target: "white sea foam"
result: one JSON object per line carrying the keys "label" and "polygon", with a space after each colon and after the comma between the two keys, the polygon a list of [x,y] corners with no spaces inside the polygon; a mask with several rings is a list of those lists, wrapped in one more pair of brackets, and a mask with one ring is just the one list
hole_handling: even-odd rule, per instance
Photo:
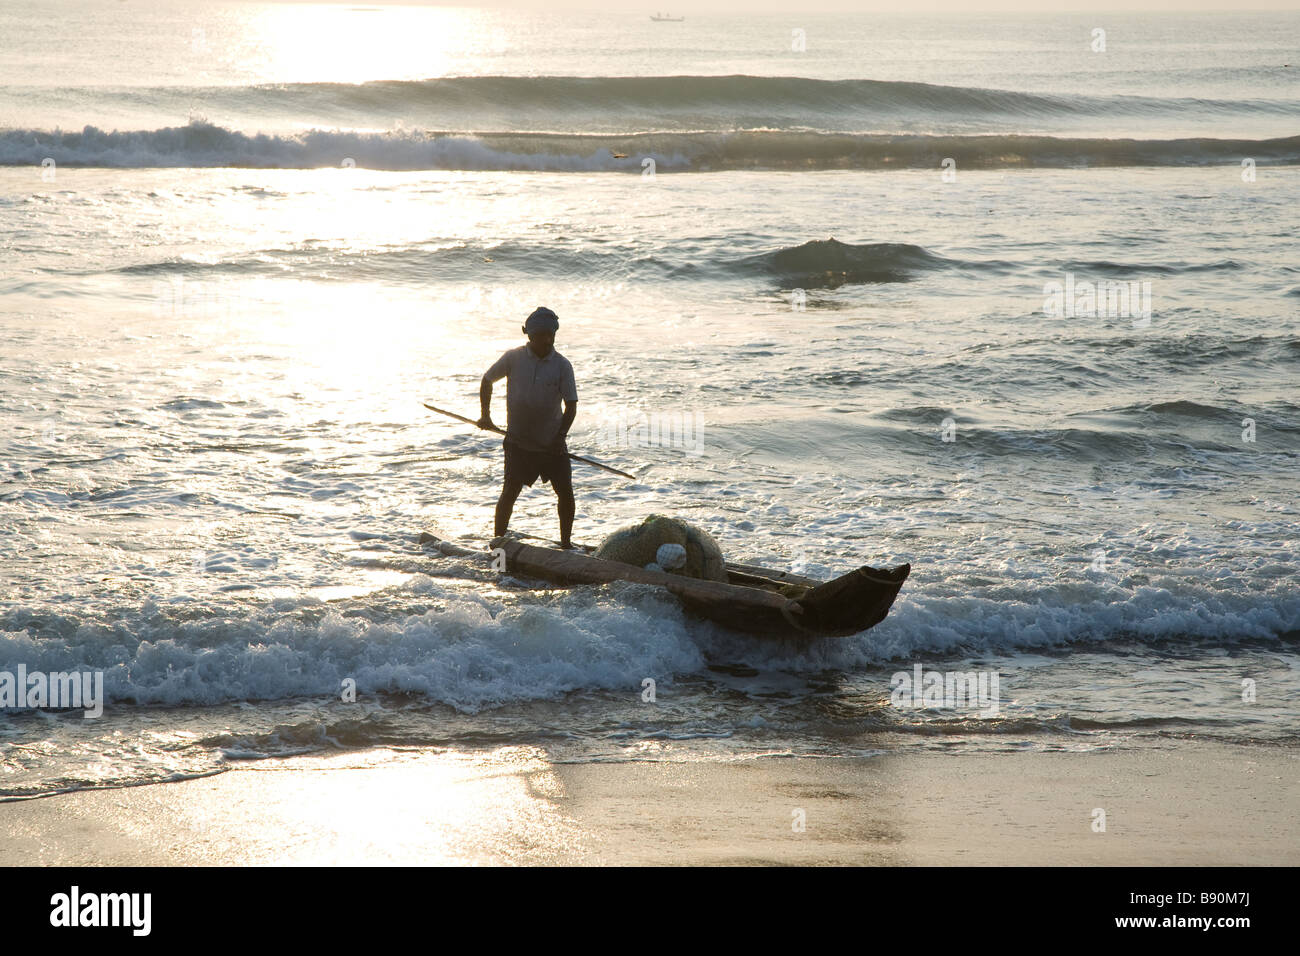
{"label": "white sea foam", "polygon": [[[936,596],[923,580],[912,580],[884,623],[862,636],[801,644],[736,638],[689,620],[670,598],[625,587],[619,599],[578,591],[541,603],[525,594],[487,604],[450,596],[442,609],[403,614],[399,601],[388,613],[366,612],[375,598],[334,604],[282,601],[235,616],[194,616],[203,606],[148,604],[112,625],[77,623],[76,616],[42,617],[41,627],[15,628],[30,612],[20,608],[6,612],[0,659],[23,664],[29,670],[68,668],[103,671],[108,704],[181,706],[299,698],[338,698],[344,679],[354,679],[358,694],[409,693],[469,713],[514,702],[554,699],[574,690],[637,688],[646,675],[666,683],[676,675],[704,673],[710,647],[753,666],[813,671],[828,667],[874,666],[924,655],[975,655],[1103,646],[1109,641],[1237,644],[1267,642],[1300,625],[1300,596],[1284,588],[1270,593],[1184,588],[1180,594],[1148,585],[1101,599],[1065,601],[1035,579],[1000,589],[998,597],[978,594]],[[436,582],[425,582],[405,599],[440,590]],[[68,637],[37,636],[53,629]],[[388,593],[384,606],[401,595]]]}
{"label": "white sea foam", "polygon": [[651,160],[654,170],[666,172],[713,172],[732,169],[792,170],[932,168],[935,155],[954,155],[966,169],[1098,166],[1175,166],[1233,162],[1245,154],[1259,163],[1282,165],[1300,162],[1300,137],[1258,139],[1170,138],[1138,141],[1037,135],[905,135],[769,129],[616,134],[508,132],[365,132],[318,129],[296,133],[248,133],[197,121],[186,126],[112,132],[88,125],[79,130],[12,129],[0,131],[0,166],[105,167],[230,167],[260,169],[362,168],[395,171],[438,170],[582,172],[618,171],[641,176]]}

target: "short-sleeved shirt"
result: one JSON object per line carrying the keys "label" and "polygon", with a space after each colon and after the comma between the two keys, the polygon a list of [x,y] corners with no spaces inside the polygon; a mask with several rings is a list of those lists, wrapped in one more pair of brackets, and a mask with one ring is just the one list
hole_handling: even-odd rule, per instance
{"label": "short-sleeved shirt", "polygon": [[507,377],[507,439],[524,445],[545,448],[557,437],[563,419],[561,399],[577,402],[576,384],[571,363],[553,349],[544,359],[538,359],[529,346],[525,345],[504,353],[484,376],[494,383],[503,377]]}

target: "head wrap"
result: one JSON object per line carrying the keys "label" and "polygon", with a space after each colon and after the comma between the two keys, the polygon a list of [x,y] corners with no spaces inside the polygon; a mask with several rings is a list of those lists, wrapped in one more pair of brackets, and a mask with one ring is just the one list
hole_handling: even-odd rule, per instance
{"label": "head wrap", "polygon": [[557,315],[551,310],[545,307],[538,307],[528,318],[525,323],[525,331],[529,334],[544,331],[557,331],[559,324]]}

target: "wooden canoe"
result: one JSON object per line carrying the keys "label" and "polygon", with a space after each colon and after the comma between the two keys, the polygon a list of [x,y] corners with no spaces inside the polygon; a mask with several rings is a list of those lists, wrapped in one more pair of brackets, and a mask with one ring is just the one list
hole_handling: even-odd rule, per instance
{"label": "wooden canoe", "polygon": [[[675,595],[687,610],[733,630],[762,635],[782,637],[846,636],[863,632],[884,619],[911,570],[907,563],[887,570],[864,566],[825,583],[786,572],[739,564],[727,563],[728,583],[705,581],[596,558],[585,548],[566,550],[529,544],[512,535],[493,540],[491,548],[504,550],[506,573],[514,577],[539,579],[566,586],[627,581],[659,586]],[[420,541],[446,554],[483,555],[427,534]]]}

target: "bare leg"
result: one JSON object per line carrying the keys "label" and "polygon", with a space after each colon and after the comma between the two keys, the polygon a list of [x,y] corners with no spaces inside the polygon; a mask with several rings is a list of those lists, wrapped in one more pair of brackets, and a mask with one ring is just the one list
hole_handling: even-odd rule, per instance
{"label": "bare leg", "polygon": [[495,510],[495,536],[500,537],[506,533],[515,503],[522,488],[522,483],[508,481],[503,484],[503,488]]}
{"label": "bare leg", "polygon": [[566,468],[559,474],[555,475],[552,479],[552,484],[557,497],[557,507],[561,536],[561,545],[568,548],[571,544],[571,534],[576,508],[570,471]]}
{"label": "bare leg", "polygon": [[576,507],[575,499],[571,487],[565,492],[557,491],[557,508],[559,519],[561,535],[561,544],[565,547],[571,546],[571,536]]}

